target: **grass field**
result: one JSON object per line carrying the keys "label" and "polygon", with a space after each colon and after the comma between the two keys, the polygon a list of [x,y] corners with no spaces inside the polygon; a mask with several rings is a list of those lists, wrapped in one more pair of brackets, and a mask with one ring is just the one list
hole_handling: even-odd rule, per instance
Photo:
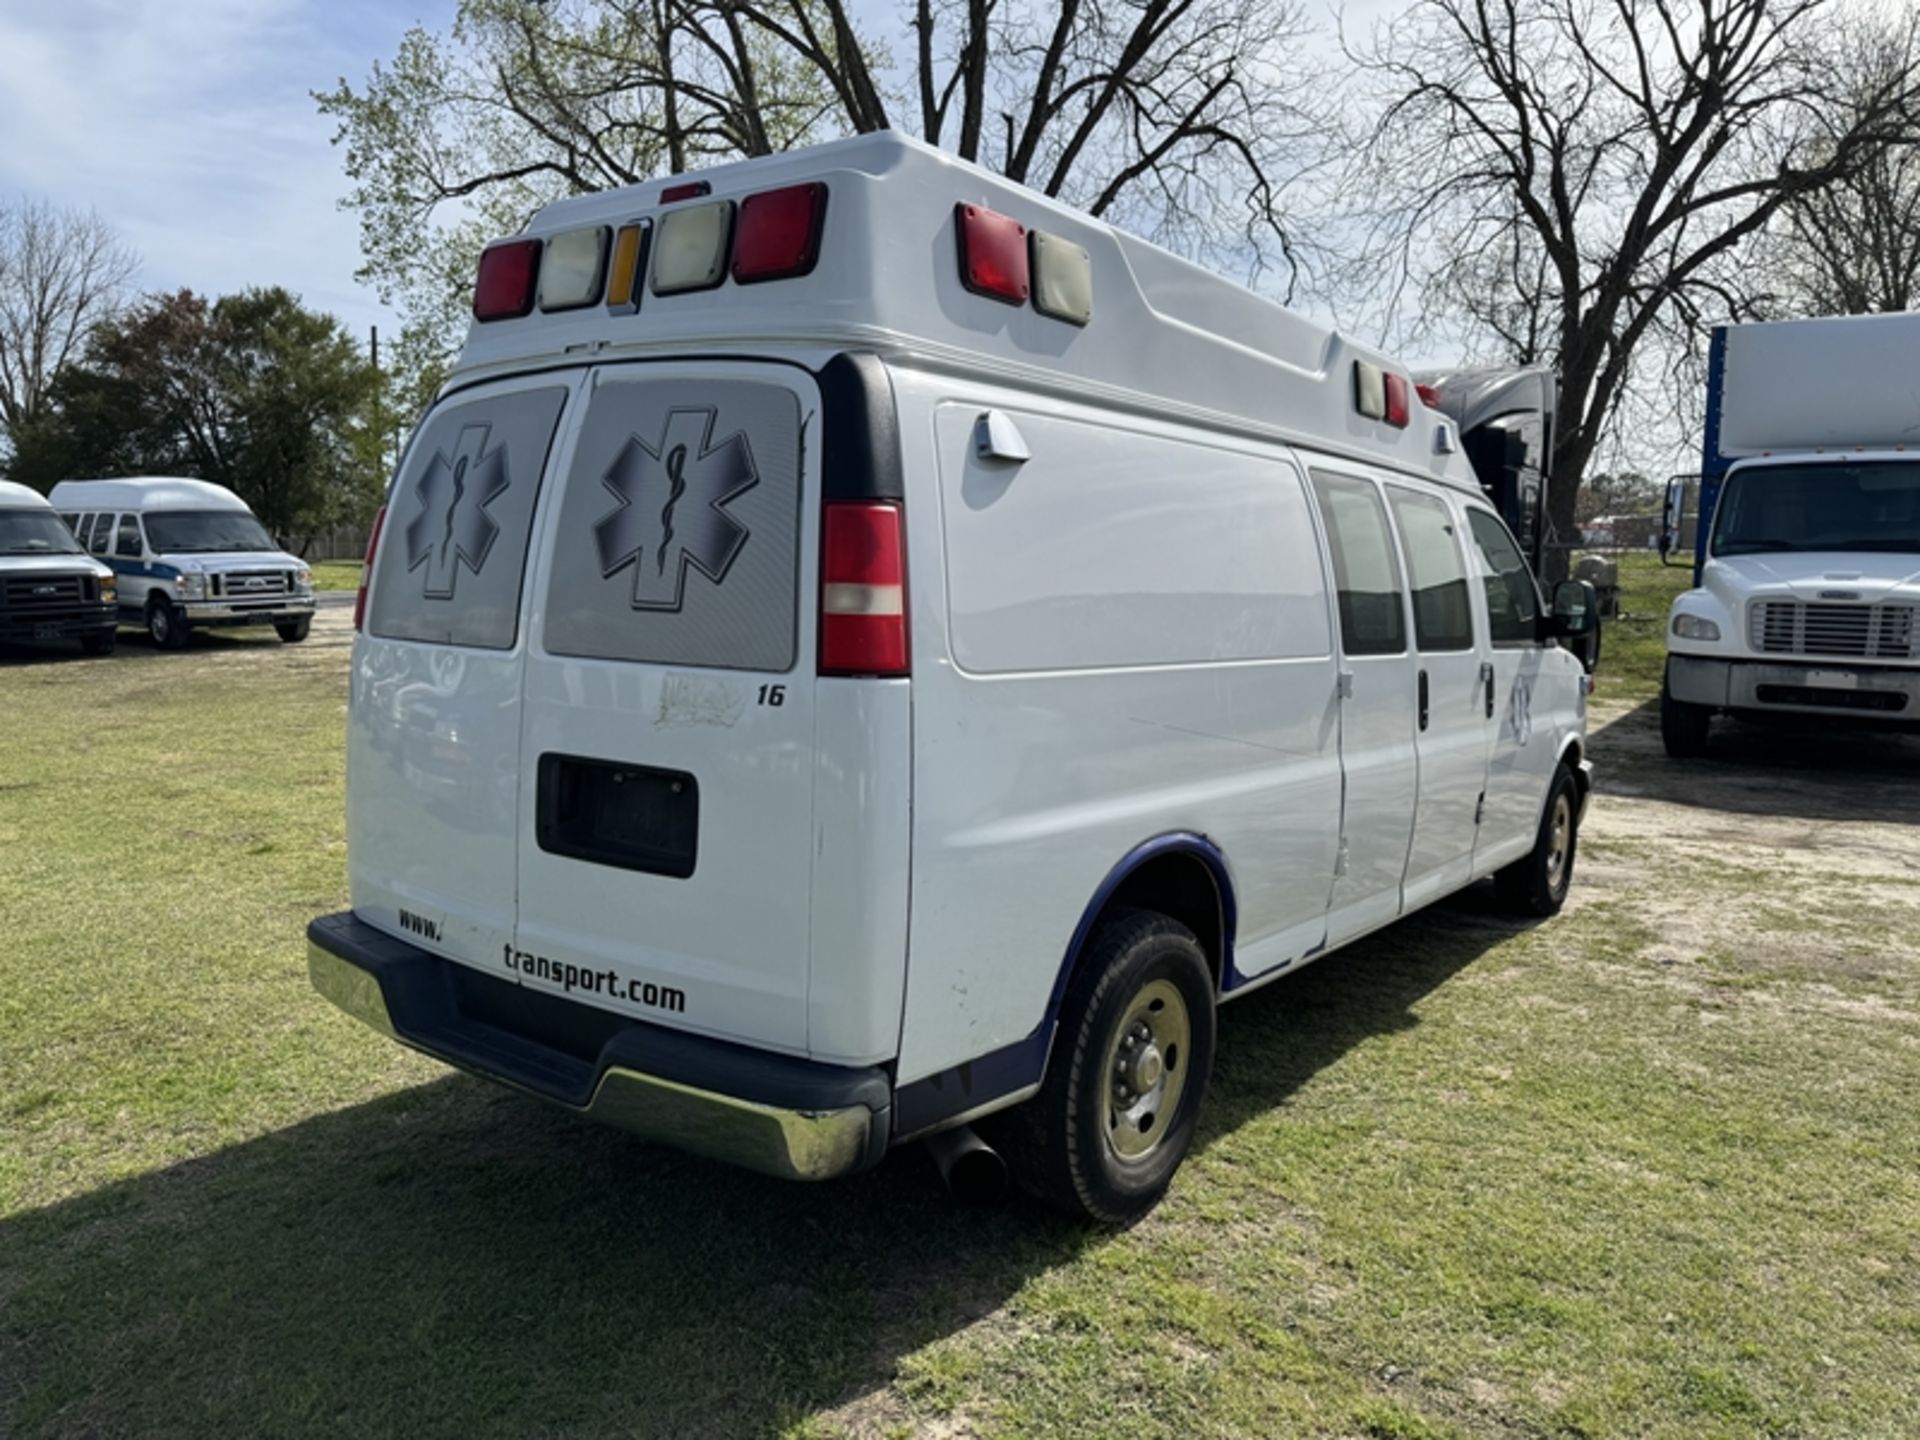
{"label": "grass field", "polygon": [[322,591],[354,591],[359,587],[362,564],[358,561],[333,560],[316,562],[312,565],[315,588]]}
{"label": "grass field", "polygon": [[1125,1234],[1084,1231],[1022,1202],[984,1213],[953,1209],[920,1153],[824,1188],[789,1187],[642,1145],[429,1063],[353,1025],[307,989],[301,928],[346,901],[341,790],[347,620],[324,612],[305,646],[218,637],[166,656],[130,639],[113,660],[0,665],[0,1435],[37,1436],[1091,1436],[1164,1437],[1914,1436],[1920,1429],[1920,847],[1908,818],[1919,768],[1897,747],[1814,768],[1789,749],[1684,771],[1660,758],[1644,717],[1664,603],[1635,569],[1627,608],[1650,616],[1611,627],[1596,746],[1606,777],[1631,777],[1594,806],[1575,902],[1559,920],[1529,930],[1468,894],[1228,1008],[1200,1146],[1162,1209]]}

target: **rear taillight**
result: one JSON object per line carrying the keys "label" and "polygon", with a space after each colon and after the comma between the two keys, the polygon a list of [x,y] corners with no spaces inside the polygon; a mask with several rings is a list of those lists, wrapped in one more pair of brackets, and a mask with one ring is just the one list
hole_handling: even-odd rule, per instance
{"label": "rear taillight", "polygon": [[910,673],[905,603],[902,507],[891,502],[829,502],[824,506],[823,525],[819,672],[823,675],[900,676]]}
{"label": "rear taillight", "polygon": [[501,243],[487,248],[480,258],[473,305],[474,317],[483,322],[526,316],[533,308],[542,242],[536,239]]}
{"label": "rear taillight", "polygon": [[357,591],[353,621],[354,631],[359,632],[363,627],[367,603],[369,581],[374,564],[386,512],[384,504],[377,513],[370,533],[365,555],[362,574]]}

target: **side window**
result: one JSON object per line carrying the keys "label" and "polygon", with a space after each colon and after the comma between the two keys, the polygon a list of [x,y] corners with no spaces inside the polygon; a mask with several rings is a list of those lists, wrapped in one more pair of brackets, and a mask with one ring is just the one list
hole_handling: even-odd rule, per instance
{"label": "side window", "polygon": [[376,637],[492,649],[512,649],[518,629],[521,593],[536,502],[548,456],[568,392],[564,386],[501,393],[443,406],[431,414],[410,446],[405,467],[394,488],[374,570],[368,632]]}
{"label": "side window", "polygon": [[94,555],[105,555],[108,551],[109,543],[112,537],[114,517],[110,514],[100,514],[95,517],[95,523],[89,547]]}
{"label": "side window", "polygon": [[143,547],[139,516],[129,513],[120,517],[114,554],[119,557],[138,559],[142,553]]}
{"label": "side window", "polygon": [[1489,512],[1470,507],[1467,512],[1471,533],[1488,572],[1483,578],[1487,596],[1491,638],[1495,645],[1537,644],[1539,633],[1540,598],[1532,576],[1518,548],[1504,524]]}
{"label": "side window", "polygon": [[87,547],[94,516],[90,513],[80,513],[71,523],[77,541],[83,549]]}
{"label": "side window", "polygon": [[1391,504],[1399,527],[1413,591],[1416,640],[1421,652],[1466,651],[1473,647],[1472,617],[1465,565],[1451,512],[1441,500],[1397,487],[1390,487]]}
{"label": "side window", "polygon": [[1365,481],[1315,470],[1312,483],[1328,535],[1337,593],[1343,653],[1350,656],[1397,655],[1406,649],[1406,622],[1401,578],[1384,505],[1374,485]]}
{"label": "side window", "polygon": [[70,512],[60,512],[60,519],[66,524],[70,531],[77,532],[78,521],[79,517],[75,514]]}

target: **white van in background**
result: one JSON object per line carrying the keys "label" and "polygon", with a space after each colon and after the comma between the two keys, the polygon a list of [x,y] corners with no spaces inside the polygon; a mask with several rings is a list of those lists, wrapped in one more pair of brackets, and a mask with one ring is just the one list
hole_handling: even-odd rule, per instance
{"label": "white van in background", "polygon": [[351,909],[309,927],[312,979],[333,1002],[406,1045],[646,1135],[782,1175],[819,1179],[874,1164],[890,1145],[928,1136],[959,1189],[1004,1172],[967,1124],[981,1116],[1025,1185],[1077,1213],[1118,1221],[1151,1207],[1189,1147],[1214,1057],[1214,1008],[1486,875],[1518,911],[1545,916],[1565,898],[1588,784],[1583,666],[1559,641],[1595,624],[1591,588],[1569,582],[1549,609],[1442,417],[1421,404],[1404,369],[1320,326],[1074,211],[920,144],[885,133],[554,205],[482,259],[472,329],[454,376],[414,437],[371,547],[351,680],[348,814]]}
{"label": "white van in background", "polygon": [[227,488],[200,480],[161,476],[60,482],[48,497],[89,552],[111,566],[118,576],[120,623],[142,625],[160,649],[184,649],[193,629],[272,625],[284,642],[298,642],[308,635],[314,608],[311,570],[304,562],[279,549],[246,504]]}
{"label": "white van in background", "polygon": [[114,649],[117,618],[115,578],[110,568],[86,555],[43,495],[17,483],[0,481],[0,644],[77,640],[88,655],[106,655]]}

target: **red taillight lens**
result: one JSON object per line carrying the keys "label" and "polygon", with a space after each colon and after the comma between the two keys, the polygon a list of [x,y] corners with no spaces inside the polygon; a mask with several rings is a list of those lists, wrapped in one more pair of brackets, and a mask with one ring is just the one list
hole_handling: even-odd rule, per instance
{"label": "red taillight lens", "polygon": [[710,183],[704,180],[688,181],[665,187],[660,196],[660,203],[667,204],[704,196],[710,193]]}
{"label": "red taillight lens", "polygon": [[1385,376],[1385,422],[1392,426],[1404,429],[1410,422],[1410,386],[1406,377],[1389,372]]}
{"label": "red taillight lens", "polygon": [[1027,229],[1009,217],[980,207],[963,204],[956,207],[960,273],[963,284],[971,291],[1016,305],[1025,304],[1030,289]]}
{"label": "red taillight lens", "polygon": [[356,596],[353,620],[353,626],[356,633],[363,629],[367,604],[369,581],[376,557],[387,507],[383,505],[377,513],[371,530],[363,564],[363,569]]}
{"label": "red taillight lens", "polygon": [[797,277],[811,272],[817,261],[827,198],[827,186],[818,182],[747,196],[741,203],[736,226],[732,275],[737,284]]}
{"label": "red taillight lens", "polygon": [[533,308],[542,241],[532,239],[498,244],[485,250],[480,258],[473,307],[474,317],[482,322],[526,316]]}
{"label": "red taillight lens", "polygon": [[895,503],[863,502],[828,502],[824,508],[823,528],[819,672],[823,675],[897,676],[909,674],[901,507]]}
{"label": "red taillight lens", "polygon": [[1437,388],[1429,384],[1420,383],[1414,386],[1416,395],[1427,408],[1438,410],[1441,404],[1440,392]]}

